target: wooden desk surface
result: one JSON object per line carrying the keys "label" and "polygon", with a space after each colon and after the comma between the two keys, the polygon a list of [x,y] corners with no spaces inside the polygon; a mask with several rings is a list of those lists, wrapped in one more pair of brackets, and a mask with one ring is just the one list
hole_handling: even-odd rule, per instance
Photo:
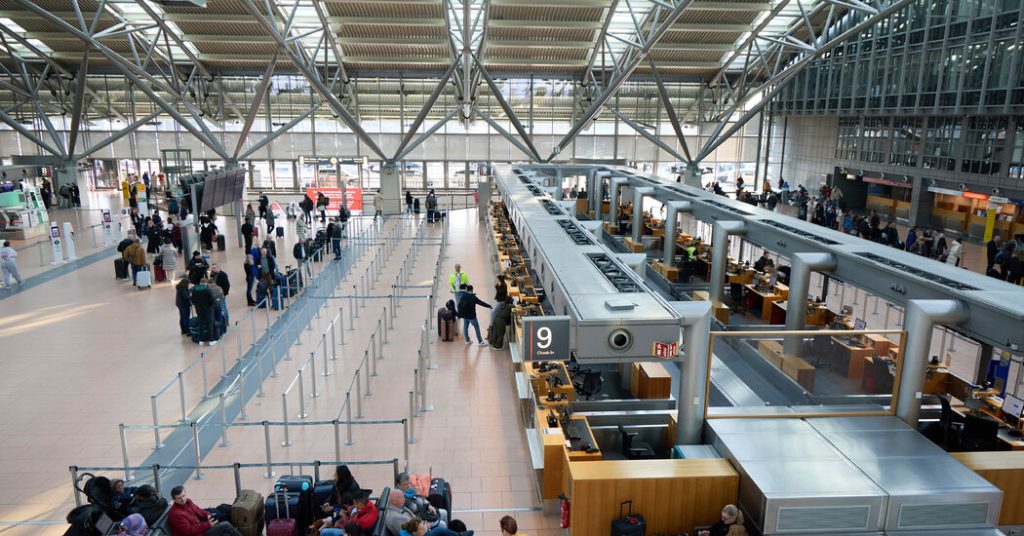
{"label": "wooden desk surface", "polygon": [[968,467],[975,471],[994,470],[1024,470],[1024,451],[987,451],[983,452],[953,452],[949,454]]}
{"label": "wooden desk surface", "polygon": [[596,481],[626,479],[630,480],[649,479],[665,479],[703,477],[738,477],[738,473],[727,460],[719,458],[709,459],[663,459],[641,460],[605,460],[600,463],[570,464],[569,468],[573,481]]}

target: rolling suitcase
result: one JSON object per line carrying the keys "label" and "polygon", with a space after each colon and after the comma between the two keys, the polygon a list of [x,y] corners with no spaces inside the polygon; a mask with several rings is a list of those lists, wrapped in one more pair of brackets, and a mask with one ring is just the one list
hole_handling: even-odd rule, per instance
{"label": "rolling suitcase", "polygon": [[189,320],[189,334],[193,343],[197,343],[206,340],[205,327],[198,316],[192,316]]}
{"label": "rolling suitcase", "polygon": [[276,235],[279,239],[284,237],[284,228],[282,227],[277,227],[276,230]]}
{"label": "rolling suitcase", "polygon": [[430,485],[429,493],[427,497],[428,502],[435,508],[439,510],[443,509],[447,512],[449,519],[445,520],[446,524],[450,519],[452,508],[452,491],[450,486],[444,478],[432,478]]}
{"label": "rolling suitcase", "polygon": [[216,237],[217,250],[222,251],[226,251],[226,240],[224,234],[218,234]]}
{"label": "rolling suitcase", "polygon": [[124,280],[128,279],[129,275],[129,270],[127,261],[123,259],[115,259],[114,263],[115,269],[115,278],[119,280]]}
{"label": "rolling suitcase", "polygon": [[[299,536],[299,526],[297,520],[291,517],[291,507],[293,503],[288,497],[293,494],[282,491],[275,490],[273,497],[268,498],[268,502],[273,502],[274,508],[273,518],[271,520],[269,512],[267,516],[269,520],[266,524],[266,536]],[[285,516],[280,518],[280,506],[284,502],[285,510]],[[297,498],[295,504],[297,507]]]}
{"label": "rolling suitcase", "polygon": [[136,275],[136,285],[139,290],[150,288],[152,284],[152,273],[149,269],[149,265],[143,265],[143,267]]}
{"label": "rolling suitcase", "polygon": [[440,308],[438,311],[438,334],[441,341],[449,342],[453,340],[455,335],[453,327],[454,319],[449,309],[445,308]]}
{"label": "rolling suitcase", "polygon": [[283,475],[278,480],[274,489],[281,489],[291,494],[298,494],[298,509],[291,514],[299,521],[301,527],[306,527],[313,522],[313,480],[312,476],[306,475]]}
{"label": "rolling suitcase", "polygon": [[312,498],[312,503],[314,511],[318,511],[317,509],[325,504],[329,504],[335,493],[335,480],[322,480],[316,482],[313,487]]}
{"label": "rolling suitcase", "polygon": [[264,499],[261,494],[253,490],[242,490],[232,505],[230,517],[231,524],[244,536],[259,536],[263,533],[264,519]]}
{"label": "rolling suitcase", "polygon": [[[611,536],[646,536],[646,523],[643,517],[632,513],[632,500],[621,502],[620,507],[619,518],[612,521]],[[629,513],[624,516],[622,514],[623,507],[628,504],[629,506]]]}
{"label": "rolling suitcase", "polygon": [[162,282],[167,280],[166,272],[161,265],[156,265],[156,263],[153,267],[154,278],[156,282]]}

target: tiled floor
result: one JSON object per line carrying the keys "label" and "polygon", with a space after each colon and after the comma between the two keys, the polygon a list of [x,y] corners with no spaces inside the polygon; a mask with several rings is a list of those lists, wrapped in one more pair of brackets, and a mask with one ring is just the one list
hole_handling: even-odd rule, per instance
{"label": "tiled floor", "polygon": [[[117,423],[150,424],[149,396],[174,379],[176,372],[205,350],[212,386],[220,371],[220,349],[201,348],[178,336],[172,290],[166,283],[144,292],[114,280],[107,262],[100,262],[3,300],[8,315],[0,321],[4,353],[0,386],[0,399],[8,410],[0,416],[0,481],[20,483],[0,490],[0,532],[7,534],[61,534],[63,525],[11,526],[14,521],[60,521],[73,504],[67,465],[121,466]],[[432,356],[438,368],[429,372],[426,396],[435,409],[415,419],[415,442],[409,449],[411,470],[446,476],[453,485],[455,513],[482,536],[498,536],[497,519],[512,511],[523,531],[534,536],[561,534],[555,517],[542,515],[515,404],[508,354],[458,341],[440,344],[431,332]],[[280,376],[264,382],[265,396],[247,403],[248,422],[281,421],[281,396],[340,306],[344,313],[347,340],[330,366],[331,376],[318,378],[319,397],[306,402],[307,421],[337,419],[351,380],[386,300],[369,300],[353,325],[346,300],[337,300],[293,349],[292,360],[279,363]],[[372,383],[372,395],[361,400],[366,420],[407,418],[421,331],[427,310],[425,298],[403,299]],[[453,263],[460,262],[486,302],[492,299],[493,270],[487,260],[486,238],[473,210],[450,212],[449,246],[442,264],[440,304],[449,297],[444,289]],[[334,435],[329,425],[303,428],[290,427],[291,447],[283,447],[280,427],[272,430],[273,461],[334,460]],[[344,460],[403,459],[402,427],[397,425],[354,426],[354,445],[340,447]],[[230,428],[228,448],[214,447],[203,464],[260,463],[266,459],[262,427]],[[246,350],[251,338],[242,292],[240,249],[214,254],[232,277],[231,319],[242,319],[242,329],[232,330],[223,344],[229,368],[236,353],[233,337],[241,336]],[[231,471],[210,471],[202,481],[189,480],[190,495],[205,504],[229,501],[233,494]],[[400,241],[389,261],[376,268],[380,279],[370,294],[387,294],[412,242]],[[422,246],[408,284],[431,285],[438,251],[437,245]],[[152,451],[152,432],[134,429],[127,435],[130,463],[141,463]],[[354,472],[364,486],[376,488],[391,484],[391,466],[357,467]],[[160,423],[173,424],[180,413],[176,385],[159,398]],[[242,485],[266,492],[271,485],[260,468],[242,470]],[[334,294],[348,294],[369,265],[369,253],[354,268]],[[185,388],[189,411],[201,398],[202,388],[193,369]],[[278,245],[281,257],[290,259],[292,232]],[[289,396],[291,422],[297,421],[294,388]],[[266,325],[260,310],[254,322],[259,336]],[[406,295],[426,295],[429,289],[409,288]],[[428,228],[426,236],[439,236],[440,225]],[[181,454],[179,463],[191,463],[191,452]]]}

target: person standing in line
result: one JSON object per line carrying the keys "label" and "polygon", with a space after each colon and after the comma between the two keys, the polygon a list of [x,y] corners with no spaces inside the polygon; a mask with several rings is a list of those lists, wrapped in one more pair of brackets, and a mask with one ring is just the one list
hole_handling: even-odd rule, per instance
{"label": "person standing in line", "polygon": [[177,283],[175,287],[175,304],[179,313],[179,326],[181,335],[190,335],[189,322],[191,314],[191,293],[189,287],[189,279],[183,276]]}
{"label": "person standing in line", "polygon": [[963,249],[960,237],[954,237],[951,243],[947,254],[946,261],[947,264],[955,266],[960,266],[963,254]]}
{"label": "person standing in line", "polygon": [[327,218],[326,217],[326,212],[329,204],[329,200],[322,192],[318,192],[318,196],[316,206],[320,213],[321,217],[321,224],[326,225]]}
{"label": "person standing in line", "polygon": [[300,217],[296,219],[296,234],[299,242],[305,241],[308,231],[308,227],[304,217]]}
{"label": "person standing in line", "polygon": [[473,285],[467,285],[461,295],[457,306],[458,312],[458,316],[463,319],[464,335],[466,344],[472,344],[469,335],[469,328],[471,324],[474,327],[478,344],[481,346],[488,344],[482,339],[479,323],[477,319],[476,307],[479,305],[490,309],[492,306],[480,300],[473,291]]}
{"label": "person standing in line", "polygon": [[469,284],[469,279],[467,274],[461,271],[461,264],[455,264],[454,268],[454,272],[450,275],[449,280],[450,289],[453,294],[457,307],[459,302],[461,287]]}
{"label": "person standing in line", "polygon": [[246,291],[247,305],[251,307],[256,305],[252,292],[254,287],[256,275],[255,264],[254,259],[252,254],[247,254],[243,266],[245,277],[247,290]]}
{"label": "person standing in line", "polygon": [[4,240],[2,249],[0,247],[0,268],[2,268],[4,287],[10,287],[10,281],[12,276],[20,286],[23,282],[20,276],[16,262],[17,251],[12,247],[10,240]]}
{"label": "person standing in line", "polygon": [[275,221],[275,217],[274,212],[272,208],[268,207],[266,211],[265,216],[267,227],[267,233],[268,237],[274,237]]}
{"label": "person standing in line", "polygon": [[994,234],[993,238],[986,245],[987,252],[986,259],[986,269],[988,270],[992,269],[995,263],[995,258],[996,256],[1002,248],[1002,236],[998,234]]}
{"label": "person standing in line", "polygon": [[408,189],[405,193],[406,212],[411,214],[413,210],[413,197],[410,191]]}
{"label": "person standing in line", "polygon": [[216,330],[214,307],[216,307],[215,298],[209,287],[210,284],[208,279],[202,279],[193,289],[191,297],[191,302],[195,309],[196,315],[199,319],[199,324],[203,333],[198,344],[203,345],[206,341],[211,346],[215,346],[218,338]]}
{"label": "person standing in line", "polygon": [[163,268],[166,273],[168,281],[171,285],[176,280],[177,256],[177,251],[169,239],[165,239],[159,250],[158,256],[161,260]]}
{"label": "person standing in line", "polygon": [[246,215],[245,217],[245,221],[242,225],[240,231],[244,241],[244,251],[248,251],[252,248],[254,224],[253,223],[253,219]]}
{"label": "person standing in line", "polygon": [[379,189],[373,193],[374,220],[375,222],[378,217],[383,217],[383,204],[384,200],[381,192]]}

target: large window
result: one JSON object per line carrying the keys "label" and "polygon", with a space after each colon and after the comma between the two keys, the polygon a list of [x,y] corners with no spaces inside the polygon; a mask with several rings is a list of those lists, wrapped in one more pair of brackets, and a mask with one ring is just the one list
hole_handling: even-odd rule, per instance
{"label": "large window", "polygon": [[426,167],[426,188],[431,189],[439,189],[445,187],[445,162],[427,162]]}
{"label": "large window", "polygon": [[859,158],[858,149],[860,141],[860,128],[859,119],[855,117],[844,117],[839,119],[838,138],[836,152],[836,158],[840,159],[855,160]]}
{"label": "large window", "polygon": [[924,132],[922,128],[923,120],[919,117],[897,117],[894,121],[892,140],[889,156],[889,164],[901,166],[916,166]]}
{"label": "large window", "polygon": [[926,133],[922,163],[924,168],[948,170],[955,170],[955,147],[960,137],[960,127],[958,118],[932,117],[927,120],[928,127]]}
{"label": "large window", "polygon": [[863,142],[861,154],[861,160],[868,162],[880,163],[885,161],[889,150],[889,133],[888,118],[876,118],[865,118],[863,130]]}
{"label": "large window", "polygon": [[1013,144],[1009,168],[1009,173],[1010,177],[1018,179],[1024,179],[1024,117],[1019,117],[1017,121],[1016,131]]}
{"label": "large window", "polygon": [[1000,171],[1003,152],[1005,147],[1007,122],[1005,117],[973,117],[968,119],[968,123],[963,142],[963,158],[961,162],[961,171],[982,174],[996,174]]}

